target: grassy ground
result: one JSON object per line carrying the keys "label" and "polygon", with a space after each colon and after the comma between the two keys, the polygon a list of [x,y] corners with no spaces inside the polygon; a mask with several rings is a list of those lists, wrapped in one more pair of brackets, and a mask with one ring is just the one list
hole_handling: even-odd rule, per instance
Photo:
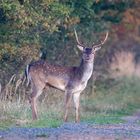
{"label": "grassy ground", "polygon": [[[114,80],[113,79],[96,82],[95,92],[89,95],[85,94],[82,95],[81,100],[81,121],[84,122],[100,124],[109,124],[120,123],[125,122],[120,118],[123,116],[127,116],[133,114],[136,110],[140,108],[140,79],[132,77],[130,78],[126,78]],[[32,121],[31,117],[31,113],[30,104],[27,102],[19,102],[1,101],[0,104],[0,129],[5,129],[9,127],[19,126],[26,127],[56,127],[63,123],[63,97],[60,96],[57,100],[56,97],[52,99],[50,103],[48,99],[45,99],[48,101],[41,103],[37,103],[39,104],[38,108],[39,112],[39,119],[36,121]],[[73,106],[70,112],[69,117],[69,121],[72,122],[74,121],[74,111]],[[49,99],[52,97],[48,97]]]}

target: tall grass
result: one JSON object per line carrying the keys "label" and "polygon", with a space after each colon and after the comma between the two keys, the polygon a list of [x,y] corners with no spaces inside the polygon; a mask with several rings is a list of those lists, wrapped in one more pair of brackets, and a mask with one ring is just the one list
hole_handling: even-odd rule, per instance
{"label": "tall grass", "polygon": [[[139,107],[140,103],[140,79],[136,77],[122,77],[124,78],[119,78],[115,80],[113,79],[111,79],[110,83],[108,79],[104,81],[100,82],[102,81],[96,83],[97,87],[96,92],[96,97],[93,93],[90,98],[88,97],[87,96],[88,103],[86,100],[85,104],[86,110],[98,112],[112,113],[121,112],[125,114],[127,114],[131,113],[131,110],[129,109],[134,109]],[[95,97],[92,97],[93,96]]]}
{"label": "tall grass", "polygon": [[[122,122],[121,117],[124,116],[133,114],[140,106],[140,79],[137,77],[122,77],[124,78],[108,79],[97,80],[95,83],[95,92],[90,94],[85,94],[89,92],[87,87],[85,93],[81,95],[81,119],[83,122],[102,123],[117,123]],[[12,97],[12,100],[6,99],[1,98],[0,105],[0,128],[6,128],[10,126],[39,127],[56,127],[60,125],[63,121],[64,101],[64,94],[56,90],[50,89],[48,94],[42,94],[38,101],[38,109],[39,119],[36,121],[32,121],[30,105],[27,99],[22,97],[24,96],[20,94],[20,90],[17,89],[18,96],[14,94]],[[73,122],[75,114],[73,105],[71,105],[70,113],[69,114],[70,122]],[[29,94],[29,89],[26,94]],[[0,94],[3,96],[4,93]],[[10,84],[13,86],[13,83]],[[15,89],[15,87],[12,88]]]}
{"label": "tall grass", "polygon": [[[81,121],[85,122],[96,123],[117,123],[122,122],[121,117],[133,114],[136,110],[140,108],[140,84],[139,69],[139,65],[134,65],[134,54],[126,52],[116,53],[116,59],[112,62],[110,66],[112,70],[110,74],[112,76],[108,76],[102,77],[99,81],[98,77],[94,84],[94,90],[92,90],[93,93],[87,94],[92,91],[89,86],[88,86],[84,92],[81,96]],[[56,127],[60,125],[63,121],[64,101],[64,93],[57,90],[52,89],[45,91],[41,96],[38,101],[38,111],[39,119],[36,121],[32,121],[30,105],[28,101],[28,97],[31,92],[30,87],[26,87],[25,80],[21,79],[18,75],[13,75],[10,79],[8,83],[4,86],[0,84],[0,129],[6,128],[10,126],[43,127]],[[75,110],[72,104],[69,115],[70,122],[74,122]],[[88,85],[93,86],[92,82]]]}

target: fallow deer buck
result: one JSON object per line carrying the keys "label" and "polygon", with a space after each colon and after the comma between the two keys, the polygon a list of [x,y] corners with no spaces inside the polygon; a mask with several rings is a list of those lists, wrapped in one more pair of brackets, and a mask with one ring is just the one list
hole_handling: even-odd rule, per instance
{"label": "fallow deer buck", "polygon": [[64,121],[67,121],[68,115],[68,110],[71,100],[71,99],[73,95],[74,104],[76,112],[76,116],[75,121],[78,122],[80,121],[79,112],[79,106],[80,108],[79,102],[80,98],[80,94],[85,88],[87,84],[87,83],[91,76],[93,71],[94,59],[96,51],[100,49],[102,44],[104,44],[108,37],[108,31],[106,34],[104,41],[103,41],[99,44],[94,45],[93,44],[91,48],[83,46],[80,42],[77,35],[76,30],[74,31],[77,42],[77,47],[83,52],[82,57],[80,65],[76,67],[67,67],[55,65],[50,64],[46,61],[41,60],[27,65],[26,70],[26,75],[28,80],[31,84],[32,92],[30,101],[31,103],[32,113],[32,117],[33,119],[37,119],[37,112],[36,105],[37,107],[36,101],[39,96],[42,92],[45,87],[49,86],[65,91],[65,104]]}

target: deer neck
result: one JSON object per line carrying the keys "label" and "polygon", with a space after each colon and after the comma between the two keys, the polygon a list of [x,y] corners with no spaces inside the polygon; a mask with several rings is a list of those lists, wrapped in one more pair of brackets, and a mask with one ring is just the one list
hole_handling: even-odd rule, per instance
{"label": "deer neck", "polygon": [[80,79],[82,82],[86,82],[90,79],[91,75],[92,75],[94,62],[93,61],[91,62],[92,61],[89,62],[82,59],[80,65],[78,69],[79,69],[80,75]]}

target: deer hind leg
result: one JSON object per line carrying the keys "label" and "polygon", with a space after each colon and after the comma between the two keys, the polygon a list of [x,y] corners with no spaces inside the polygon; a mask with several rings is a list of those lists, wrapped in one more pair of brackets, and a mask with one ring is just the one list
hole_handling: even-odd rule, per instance
{"label": "deer hind leg", "polygon": [[33,86],[32,89],[33,90],[31,95],[30,104],[31,102],[32,115],[32,119],[35,120],[37,119],[37,99],[41,94],[44,88],[45,87],[40,88],[42,87],[38,88],[35,88],[37,87]]}
{"label": "deer hind leg", "polygon": [[73,94],[73,99],[76,113],[75,111],[75,122],[80,122],[79,107],[80,109],[80,92],[78,93]]}
{"label": "deer hind leg", "polygon": [[66,122],[68,118],[68,112],[70,105],[72,96],[72,92],[68,91],[66,91],[65,94],[65,105],[64,118],[65,123]]}

